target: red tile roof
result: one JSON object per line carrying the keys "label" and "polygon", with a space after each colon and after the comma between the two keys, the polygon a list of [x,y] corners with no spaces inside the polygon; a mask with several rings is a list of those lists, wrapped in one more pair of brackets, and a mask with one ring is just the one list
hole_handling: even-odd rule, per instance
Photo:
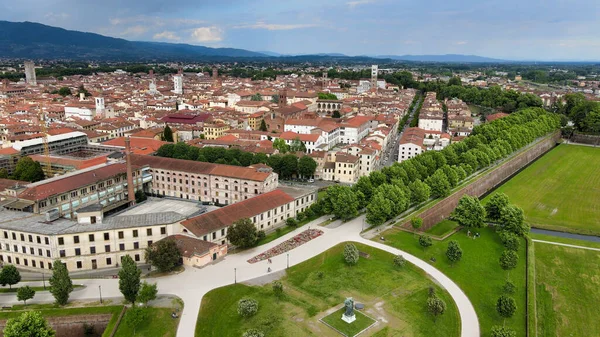
{"label": "red tile roof", "polygon": [[281,190],[275,190],[213,211],[186,220],[181,223],[188,230],[198,237],[209,234],[217,230],[230,226],[236,221],[245,218],[251,218],[267,211],[287,204],[294,201],[295,199]]}
{"label": "red tile roof", "polygon": [[[74,175],[51,181],[39,183],[34,186],[28,188],[18,195],[19,198],[35,201],[43,200],[51,196],[59,195],[74,190],[99,182],[103,181],[118,175],[126,175],[126,167],[125,163],[117,163]],[[140,165],[133,165],[134,169],[138,168]]]}
{"label": "red tile roof", "polygon": [[270,176],[271,172],[260,172],[252,168],[227,165],[187,160],[133,154],[131,155],[132,163],[139,166],[147,165],[154,169],[160,169],[184,172],[195,174],[200,174],[220,176],[241,179],[256,181],[264,181]]}
{"label": "red tile roof", "polygon": [[[156,140],[151,138],[147,138],[129,137],[131,146],[132,153],[141,155],[152,154],[156,152],[163,145],[168,143],[168,142]],[[103,145],[107,145],[116,146],[124,148],[125,146],[125,137],[119,137],[102,143]]]}
{"label": "red tile roof", "polygon": [[217,246],[217,244],[188,236],[179,234],[175,234],[158,241],[167,240],[171,240],[175,241],[177,247],[183,256],[189,258],[194,255],[198,255],[202,256],[208,253],[212,247]]}

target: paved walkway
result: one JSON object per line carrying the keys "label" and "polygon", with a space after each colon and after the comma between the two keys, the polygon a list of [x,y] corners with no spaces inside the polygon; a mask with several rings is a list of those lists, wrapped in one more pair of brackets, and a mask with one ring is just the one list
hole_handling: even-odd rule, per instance
{"label": "paved walkway", "polygon": [[531,228],[531,233],[540,234],[558,237],[564,238],[575,239],[584,241],[595,242],[600,242],[600,236],[588,235],[570,233],[550,230],[534,228]]}
{"label": "paved walkway", "polygon": [[562,243],[549,241],[534,239],[531,240],[534,242],[543,243],[555,245],[568,247],[575,248],[590,250],[596,251],[600,251],[600,248],[595,248],[582,246],[569,244]]}
{"label": "paved walkway", "polygon": [[[360,236],[363,223],[364,214],[334,229],[319,227],[325,234],[289,252],[272,258],[272,265],[266,261],[250,264],[246,262],[250,258],[273,247],[305,230],[310,226],[314,228],[329,217],[322,217],[270,243],[237,254],[229,255],[219,262],[200,269],[187,267],[184,273],[155,279],[146,279],[147,282],[157,282],[159,293],[179,296],[185,303],[177,333],[178,337],[190,337],[194,335],[197,318],[203,296],[210,290],[238,282],[243,282],[267,275],[267,268],[271,266],[272,272],[284,271],[288,265],[293,266],[313,257],[342,242],[353,241],[372,246],[394,254],[402,254],[407,260],[425,271],[438,283],[448,291],[457,305],[461,319],[461,337],[479,337],[480,333],[477,315],[471,303],[464,293],[454,282],[428,263],[413,256],[389,246],[368,240]],[[110,279],[92,279],[88,280],[75,280],[76,284],[85,284],[86,287],[71,294],[71,300],[94,300],[99,298],[99,285],[101,289],[103,298],[122,298],[118,286],[118,280]],[[53,302],[53,298],[46,292],[40,292],[31,303]],[[0,301],[4,304],[17,304],[16,294],[1,294]],[[41,282],[34,282],[35,286]]]}

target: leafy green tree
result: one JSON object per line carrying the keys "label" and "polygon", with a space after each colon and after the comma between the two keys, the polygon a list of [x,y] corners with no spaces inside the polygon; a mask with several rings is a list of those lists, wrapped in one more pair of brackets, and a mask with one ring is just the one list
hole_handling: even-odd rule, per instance
{"label": "leafy green tree", "polygon": [[353,186],[352,188],[354,192],[360,191],[364,196],[364,200],[365,204],[360,205],[359,208],[363,209],[366,205],[367,202],[368,204],[373,196],[373,194],[374,190],[370,180],[369,176],[361,176],[358,180]]}
{"label": "leafy green tree", "polygon": [[518,261],[519,257],[517,253],[515,251],[511,250],[505,250],[500,257],[499,260],[500,265],[502,269],[507,271],[507,278],[508,278],[510,270],[516,268]]}
{"label": "leafy green tree", "polygon": [[254,328],[250,328],[243,333],[242,337],[265,337],[265,333],[260,330]]}
{"label": "leafy green tree", "polygon": [[279,281],[274,281],[272,284],[272,288],[273,292],[276,297],[281,298],[283,295],[284,290],[283,289],[283,284]]}
{"label": "leafy green tree", "polygon": [[182,255],[174,239],[163,239],[146,248],[145,255],[146,262],[157,268],[159,272],[167,272],[179,265]]}
{"label": "leafy green tree", "polygon": [[26,311],[17,317],[9,319],[6,323],[6,325],[3,331],[4,337],[53,337],[56,335],[54,330],[52,329],[39,311]]}
{"label": "leafy green tree", "polygon": [[232,244],[241,248],[247,248],[251,247],[255,245],[257,241],[257,231],[256,227],[249,218],[244,218],[236,221],[228,228],[227,233],[227,238]]}
{"label": "leafy green tree", "polygon": [[23,286],[25,287],[20,287],[17,291],[17,299],[20,301],[24,301],[25,306],[26,305],[26,301],[32,299],[35,295],[35,290],[28,286]]}
{"label": "leafy green tree", "polygon": [[502,211],[509,205],[509,199],[507,195],[503,193],[494,193],[490,198],[488,202],[485,206],[487,216],[490,220],[495,221],[499,221],[501,216]]}
{"label": "leafy green tree", "polygon": [[427,308],[429,312],[433,315],[434,319],[434,321],[436,321],[438,316],[442,315],[446,310],[446,304],[442,299],[435,295],[434,296],[430,296],[427,301]]}
{"label": "leafy green tree", "polygon": [[428,200],[431,192],[431,188],[425,183],[418,179],[409,184],[409,188],[411,192],[411,203],[417,205]]}
{"label": "leafy green tree", "polygon": [[157,285],[156,283],[152,284],[148,283],[144,281],[144,282],[141,283],[137,297],[137,301],[141,303],[147,304],[148,302],[156,299],[157,297]]}
{"label": "leafy green tree", "polygon": [[502,291],[507,294],[514,294],[516,290],[516,287],[514,283],[508,280],[502,288]]}
{"label": "leafy green tree", "polygon": [[51,278],[49,279],[50,287],[51,285],[50,291],[55,299],[56,304],[63,306],[67,303],[71,292],[73,291],[73,286],[72,281],[69,275],[66,265],[57,259],[53,264],[53,272]]}
{"label": "leafy green tree", "polygon": [[277,138],[277,139],[273,141],[273,148],[277,149],[280,153],[284,154],[290,151],[290,146],[286,144],[285,140],[281,139],[282,138]]}
{"label": "leafy green tree", "polygon": [[147,198],[146,194],[141,190],[139,190],[135,192],[135,197],[136,203],[140,203],[148,199]]}
{"label": "leafy green tree", "polygon": [[393,261],[395,266],[400,267],[404,267],[406,263],[406,259],[401,255],[396,255]]}
{"label": "leafy green tree", "polygon": [[353,192],[351,188],[346,186],[335,185],[328,187],[324,203],[325,212],[333,214],[338,218],[344,221],[348,220],[354,217],[358,214],[358,207],[360,203],[356,193]]}
{"label": "leafy green tree", "polygon": [[9,176],[8,172],[5,168],[1,168],[0,171],[0,178],[3,179],[7,179]]}
{"label": "leafy green tree", "polygon": [[336,95],[331,93],[327,93],[319,92],[318,95],[318,99],[323,100],[337,100],[337,96]]}
{"label": "leafy green tree", "polygon": [[425,182],[431,189],[431,196],[435,198],[445,197],[449,195],[451,187],[446,176],[442,170],[438,168],[433,175],[428,177]]}
{"label": "leafy green tree", "polygon": [[290,227],[296,227],[298,226],[298,222],[292,217],[286,219],[286,225]]}
{"label": "leafy green tree", "polygon": [[238,301],[238,304],[237,311],[240,316],[247,318],[253,316],[257,313],[258,309],[258,303],[256,300],[249,298],[243,298]]}
{"label": "leafy green tree", "polygon": [[12,178],[16,180],[35,182],[42,180],[46,177],[39,162],[35,162],[29,157],[25,156],[20,158],[17,162]]}
{"label": "leafy green tree", "polygon": [[502,210],[501,215],[499,221],[502,226],[504,230],[508,231],[520,236],[524,236],[530,231],[530,227],[524,221],[524,213],[522,209],[514,205],[508,205]]}
{"label": "leafy green tree", "polygon": [[137,329],[141,326],[148,320],[149,316],[148,309],[134,306],[126,312],[124,320],[126,325],[130,327],[133,331],[134,337]]}
{"label": "leafy green tree", "polygon": [[431,237],[430,237],[426,235],[421,235],[419,238],[419,243],[423,248],[424,249],[431,246],[433,244],[432,241]]}
{"label": "leafy green tree", "polygon": [[387,183],[387,178],[385,174],[380,171],[373,171],[369,176],[373,188],[376,188],[383,184]]}
{"label": "leafy green tree", "polygon": [[130,303],[135,304],[139,291],[140,287],[140,282],[141,270],[137,266],[133,259],[129,255],[125,255],[121,260],[122,267],[118,273],[119,281],[119,288],[125,299]]}
{"label": "leafy green tree", "polygon": [[383,193],[376,193],[367,207],[366,220],[368,223],[374,226],[378,226],[382,224],[391,217],[392,212],[392,208],[391,201],[384,196]]}
{"label": "leafy green tree", "polygon": [[359,257],[359,252],[357,248],[354,244],[350,243],[347,243],[344,248],[344,250],[343,254],[345,262],[349,265],[355,265],[358,263]]}
{"label": "leafy green tree", "polygon": [[62,87],[57,91],[57,95],[58,94],[64,97],[71,95],[72,95],[70,88],[66,87]]}
{"label": "leafy green tree", "polygon": [[332,118],[341,118],[341,115],[339,111],[338,110],[334,110],[336,111],[333,111],[332,116]]}
{"label": "leafy green tree", "polygon": [[520,237],[515,234],[511,232],[502,230],[504,231],[500,231],[499,235],[502,242],[506,249],[516,251],[518,251],[520,246]]}
{"label": "leafy green tree", "polygon": [[261,94],[259,93],[257,93],[251,96],[251,101],[263,101],[263,98]]}
{"label": "leafy green tree", "polygon": [[82,93],[87,97],[91,96],[91,93],[85,88],[83,84],[81,84],[78,88],[78,95]]}
{"label": "leafy green tree", "polygon": [[8,264],[1,269],[0,274],[0,285],[4,286],[8,284],[10,289],[11,287],[12,289],[12,285],[19,283],[21,279],[21,276],[18,270],[14,265]]}
{"label": "leafy green tree", "polygon": [[308,156],[302,156],[298,161],[298,172],[300,176],[305,178],[313,176],[315,172],[318,165],[314,159]]}
{"label": "leafy green tree", "polygon": [[490,337],[516,337],[517,335],[515,331],[507,327],[501,326],[493,326],[491,330]]}
{"label": "leafy green tree", "polygon": [[296,137],[292,142],[289,147],[289,150],[292,152],[303,152],[303,153],[307,151],[305,144],[301,141],[299,137]]}
{"label": "leafy green tree", "polygon": [[447,258],[448,258],[452,265],[456,262],[460,261],[463,253],[457,240],[451,240],[448,245],[448,247],[446,253]]}
{"label": "leafy green tree", "polygon": [[278,104],[280,100],[280,99],[279,95],[272,95],[271,102],[272,103]]}
{"label": "leafy green tree", "polygon": [[422,227],[423,223],[423,219],[419,217],[415,217],[411,218],[411,225],[415,233]]}
{"label": "leafy green tree", "polygon": [[268,131],[268,129],[266,123],[264,119],[263,120],[262,118],[261,123],[259,127],[259,131],[263,131],[264,132]]}
{"label": "leafy green tree", "polygon": [[448,85],[452,86],[453,85],[461,86],[462,84],[460,77],[453,77],[449,79]]}
{"label": "leafy green tree", "polygon": [[506,319],[512,317],[517,309],[516,303],[514,299],[515,298],[513,298],[509,296],[503,295],[498,298],[496,306],[497,311],[500,315],[502,317]]}
{"label": "leafy green tree", "polygon": [[477,197],[473,197],[465,194],[459,201],[457,206],[452,214],[453,219],[454,219],[462,226],[473,228],[481,228],[484,224],[485,214],[485,210]]}
{"label": "leafy green tree", "polygon": [[163,132],[163,136],[162,137],[164,141],[170,142],[174,142],[173,133],[171,128],[167,125],[166,125]]}
{"label": "leafy green tree", "polygon": [[286,154],[288,155],[284,155],[281,159],[281,164],[279,169],[279,173],[282,178],[286,179],[293,178],[291,177],[298,173],[298,157],[297,157],[293,154]]}

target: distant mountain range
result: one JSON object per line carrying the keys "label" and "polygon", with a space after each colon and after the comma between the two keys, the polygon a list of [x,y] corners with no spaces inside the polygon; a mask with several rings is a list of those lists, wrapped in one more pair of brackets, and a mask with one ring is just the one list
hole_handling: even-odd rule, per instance
{"label": "distant mountain range", "polygon": [[216,60],[258,58],[273,61],[329,61],[376,62],[380,59],[402,61],[425,62],[452,62],[469,63],[480,62],[495,63],[508,61],[471,55],[459,55],[455,54],[441,55],[403,55],[349,56],[338,53],[323,53],[304,55],[284,55],[279,53],[266,51],[258,52],[232,48],[214,48],[185,44],[131,41],[90,33],[75,31],[29,22],[16,22],[0,21],[0,57],[9,58],[44,59],[68,59],[137,61],[164,60],[182,61],[193,60]]}

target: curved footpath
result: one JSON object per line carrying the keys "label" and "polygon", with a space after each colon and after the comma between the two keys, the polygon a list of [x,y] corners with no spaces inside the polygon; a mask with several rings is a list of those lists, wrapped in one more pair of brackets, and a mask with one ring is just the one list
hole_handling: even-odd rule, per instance
{"label": "curved footpath", "polygon": [[[252,257],[265,251],[290,238],[311,226],[314,227],[328,218],[322,217],[270,243],[236,254],[229,255],[219,262],[200,269],[189,267],[183,273],[155,279],[146,279],[147,282],[157,282],[159,294],[168,294],[180,297],[185,303],[177,333],[177,337],[193,337],[201,302],[204,295],[213,289],[233,284],[236,276],[238,282],[242,282],[266,275],[268,266],[275,272],[285,270],[287,265],[287,253],[272,258],[272,264],[268,265],[266,261],[250,264],[246,261]],[[479,320],[472,304],[459,286],[441,272],[426,262],[412,255],[389,246],[363,238],[360,234],[364,219],[364,215],[333,229],[319,227],[325,234],[301,246],[289,251],[289,265],[293,266],[311,258],[345,241],[353,241],[380,249],[396,255],[401,254],[410,262],[422,269],[451,295],[458,308],[461,320],[461,337],[480,337]],[[122,297],[118,287],[118,279],[90,279],[88,280],[75,280],[74,283],[87,285],[83,289],[75,291],[71,294],[71,300],[97,300],[99,296],[98,286],[102,286],[102,295],[104,299]],[[31,303],[53,302],[53,297],[47,292],[39,292]],[[1,294],[0,303],[7,304],[17,304],[16,294]],[[28,282],[28,284],[41,285],[41,282]]]}

